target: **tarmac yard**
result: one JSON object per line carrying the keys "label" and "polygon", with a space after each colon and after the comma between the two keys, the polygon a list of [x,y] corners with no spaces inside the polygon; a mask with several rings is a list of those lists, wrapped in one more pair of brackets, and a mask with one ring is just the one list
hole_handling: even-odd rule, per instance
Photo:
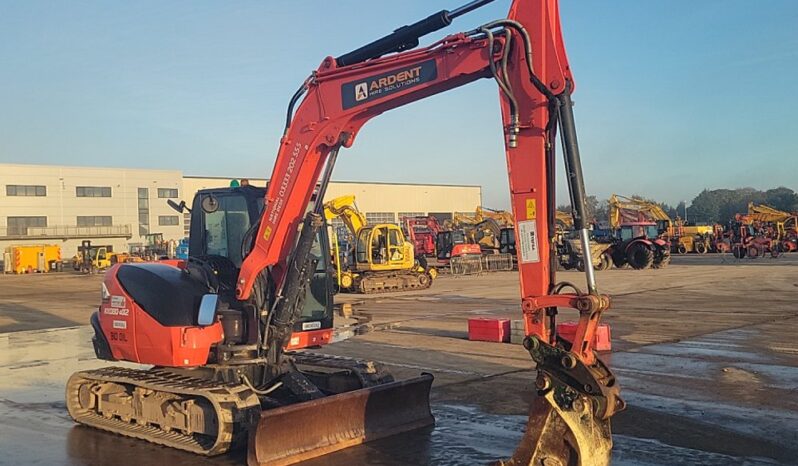
{"label": "tarmac yard", "polygon": [[[728,255],[679,256],[664,270],[612,270],[598,273],[600,290],[613,296],[613,307],[603,318],[612,326],[613,352],[603,356],[618,377],[629,408],[613,417],[614,465],[720,464],[798,464],[798,297],[798,253],[779,258],[737,261]],[[520,319],[517,276],[510,272],[468,277],[441,277],[431,289],[420,292],[371,296],[338,295],[337,302],[352,302],[360,320],[338,319],[338,342],[319,350],[330,354],[371,359],[386,363],[399,378],[429,371],[436,376],[432,398],[437,427],[377,441],[305,463],[315,465],[483,464],[511,455],[523,431],[535,376],[529,356],[520,345],[467,341],[467,318],[483,314]],[[82,465],[125,464],[214,465],[244,464],[241,452],[208,459],[74,425],[68,416],[63,399],[64,385],[71,372],[110,364],[94,359],[88,317],[98,304],[100,276],[65,274],[0,277],[0,464]],[[581,285],[585,280],[576,272],[562,272],[557,277]],[[575,317],[562,315],[560,321]]]}

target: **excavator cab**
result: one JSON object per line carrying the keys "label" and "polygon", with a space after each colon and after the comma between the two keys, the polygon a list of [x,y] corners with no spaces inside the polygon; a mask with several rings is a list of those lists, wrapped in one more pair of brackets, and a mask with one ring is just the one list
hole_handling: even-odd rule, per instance
{"label": "excavator cab", "polygon": [[658,228],[656,223],[636,222],[638,223],[631,223],[622,225],[619,232],[621,241],[626,241],[635,238],[644,238],[652,240],[658,238],[659,234]]}
{"label": "excavator cab", "polygon": [[500,253],[510,254],[514,256],[516,255],[515,229],[511,227],[507,227],[501,229],[499,240],[500,246]]}
{"label": "excavator cab", "polygon": [[[235,269],[229,271],[232,277],[236,276],[242,264],[245,250],[245,243],[251,243],[254,226],[259,221],[263,207],[266,189],[249,185],[239,187],[206,189],[199,191],[192,202],[189,242],[189,258],[222,261],[226,257]],[[311,252],[318,260],[316,269],[307,291],[301,315],[294,325],[294,332],[288,348],[295,349],[328,343],[333,323],[333,284],[328,272],[330,253],[330,248],[327,228],[320,228]]]}
{"label": "excavator cab", "polygon": [[377,224],[377,225],[364,227],[359,231],[355,250],[356,266],[358,270],[378,271],[402,269],[410,269],[414,263],[413,245],[406,241],[400,228],[393,224]]}
{"label": "excavator cab", "polygon": [[469,242],[464,231],[460,229],[444,231],[438,233],[436,240],[437,259],[442,262],[446,263],[452,258],[467,255],[481,255],[481,249],[477,243]]}

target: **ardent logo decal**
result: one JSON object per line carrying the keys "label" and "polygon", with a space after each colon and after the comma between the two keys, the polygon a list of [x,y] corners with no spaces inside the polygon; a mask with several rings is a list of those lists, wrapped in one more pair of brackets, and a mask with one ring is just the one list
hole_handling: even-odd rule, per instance
{"label": "ardent logo decal", "polygon": [[429,60],[424,62],[377,75],[355,82],[346,83],[342,85],[342,106],[344,110],[421,84],[435,80],[437,76],[437,69],[435,60]]}
{"label": "ardent logo decal", "polygon": [[360,101],[364,100],[368,98],[368,84],[365,82],[355,85],[355,100]]}

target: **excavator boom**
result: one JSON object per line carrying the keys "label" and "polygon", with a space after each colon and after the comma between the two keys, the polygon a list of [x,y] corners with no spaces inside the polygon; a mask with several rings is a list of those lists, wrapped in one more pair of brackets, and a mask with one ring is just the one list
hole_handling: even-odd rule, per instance
{"label": "excavator boom", "polygon": [[795,216],[795,214],[788,213],[765,205],[756,205],[753,203],[749,203],[748,208],[748,217],[755,221],[766,222],[783,222],[790,218]]}
{"label": "excavator boom", "polygon": [[620,227],[622,223],[628,222],[651,221],[658,221],[665,222],[670,229],[672,221],[665,211],[656,203],[636,198],[631,198],[614,194],[609,199],[610,214],[609,217],[610,228],[615,229]]}
{"label": "excavator boom", "polygon": [[336,198],[324,204],[324,212],[326,220],[331,220],[339,217],[344,223],[352,235],[356,238],[358,233],[367,223],[366,217],[356,207],[354,195],[344,195]]}
{"label": "excavator boom", "polygon": [[[454,17],[487,2],[476,1],[456,10],[442,11],[338,58],[327,56],[292,98],[253,248],[241,267],[236,290],[237,299],[247,300],[262,277],[275,284],[277,302],[291,292],[290,270],[303,259],[293,252],[302,219],[314,190],[324,193],[340,148],[351,147],[364,123],[385,112],[484,78],[496,80],[499,88],[506,157],[517,246],[522,309],[527,337],[524,344],[538,368],[537,391],[530,414],[530,428],[510,464],[540,464],[550,458],[565,464],[605,464],[609,462],[609,418],[624,405],[618,394],[619,388],[611,372],[594,353],[592,343],[602,312],[609,308],[609,297],[598,293],[591,263],[586,264],[586,291],[556,281],[550,243],[555,221],[555,144],[560,130],[575,228],[586,250],[588,245],[585,193],[571,100],[575,85],[562,40],[557,0],[514,0],[506,17],[466,32],[449,35],[427,47],[417,48],[419,37],[448,25]],[[577,309],[580,317],[574,341],[567,346],[557,339],[553,322],[559,307]],[[269,441],[269,422],[261,422],[250,443],[250,452],[257,451],[260,443]],[[373,425],[369,413],[382,411],[371,405],[366,411],[339,413]]]}

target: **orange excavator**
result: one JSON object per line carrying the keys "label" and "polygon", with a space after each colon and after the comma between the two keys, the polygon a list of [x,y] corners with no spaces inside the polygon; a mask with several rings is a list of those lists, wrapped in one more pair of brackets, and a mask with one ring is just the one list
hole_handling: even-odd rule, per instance
{"label": "orange excavator", "polygon": [[[433,424],[429,403],[430,375],[397,381],[377,363],[285,350],[318,261],[312,242],[323,223],[323,200],[340,148],[351,146],[364,123],[384,112],[481,79],[494,79],[499,89],[520,279],[520,305],[525,324],[524,346],[538,370],[526,433],[507,465],[552,464],[609,465],[611,448],[610,417],[624,407],[614,375],[595,353],[592,344],[602,313],[609,308],[610,298],[598,292],[591,263],[585,263],[586,289],[556,279],[551,240],[555,227],[555,144],[561,139],[575,227],[586,250],[589,244],[584,188],[571,99],[575,87],[561,35],[557,0],[514,0],[506,17],[419,48],[419,38],[449,25],[456,18],[492,1],[476,0],[454,10],[443,10],[342,56],[325,58],[290,100],[287,121],[259,219],[243,233],[240,268],[219,254],[211,258],[165,263],[117,264],[105,274],[101,306],[93,318],[95,351],[101,359],[147,364],[149,368],[112,367],[75,373],[68,382],[66,396],[69,415],[82,424],[206,455],[216,455],[247,441],[249,465],[290,464],[373,439]],[[571,344],[558,336],[554,322],[560,308],[578,311],[578,326]],[[235,207],[209,197],[198,207],[208,212],[221,212],[218,221],[235,221]]]}

